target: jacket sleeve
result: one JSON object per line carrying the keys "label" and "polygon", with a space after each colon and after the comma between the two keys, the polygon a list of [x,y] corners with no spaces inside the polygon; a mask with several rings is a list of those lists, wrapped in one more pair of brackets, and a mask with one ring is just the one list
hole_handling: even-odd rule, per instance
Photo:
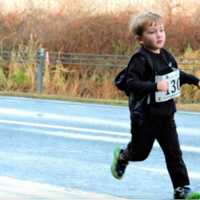
{"label": "jacket sleeve", "polygon": [[147,95],[152,92],[157,90],[157,84],[150,80],[148,76],[150,76],[150,73],[153,73],[147,68],[149,68],[146,63],[148,62],[142,57],[135,57],[137,58],[133,59],[132,60],[129,64],[127,78],[127,83],[128,89],[129,91],[143,96],[143,95]]}
{"label": "jacket sleeve", "polygon": [[200,79],[199,79],[193,75],[191,74],[185,73],[184,71],[180,71],[180,85],[187,84],[189,84],[198,85],[198,84],[200,80]]}
{"label": "jacket sleeve", "polygon": [[[200,80],[198,78],[191,74],[185,73],[184,71],[180,70],[180,85],[187,84],[199,85],[198,84]],[[177,68],[178,68],[178,65],[174,57],[170,54],[167,54],[170,56],[170,60],[171,60],[174,67]]]}

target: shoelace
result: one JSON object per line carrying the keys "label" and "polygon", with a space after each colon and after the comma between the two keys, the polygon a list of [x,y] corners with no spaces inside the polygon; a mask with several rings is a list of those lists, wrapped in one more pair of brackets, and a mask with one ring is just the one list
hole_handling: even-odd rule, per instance
{"label": "shoelace", "polygon": [[178,196],[183,197],[185,195],[185,191],[183,187],[179,187],[175,189],[175,194],[177,195],[178,193]]}

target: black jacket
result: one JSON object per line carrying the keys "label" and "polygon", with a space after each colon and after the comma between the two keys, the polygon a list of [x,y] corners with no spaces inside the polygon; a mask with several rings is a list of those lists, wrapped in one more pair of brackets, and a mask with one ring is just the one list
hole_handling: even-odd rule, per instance
{"label": "black jacket", "polygon": [[[142,47],[134,54],[130,60],[128,67],[127,81],[127,85],[129,93],[129,103],[130,111],[134,113],[135,104],[141,99],[145,99],[145,111],[150,113],[154,115],[172,115],[176,110],[175,104],[173,99],[165,102],[160,103],[156,103],[154,97],[157,89],[157,85],[155,82],[155,76],[157,73],[154,68],[151,53],[143,47]],[[192,75],[184,72],[180,70],[180,86],[186,83],[191,84],[198,85],[199,79]],[[170,67],[178,68],[177,63],[175,59],[169,52],[162,48],[160,53],[165,63]],[[147,102],[148,96],[150,97],[148,104]]]}

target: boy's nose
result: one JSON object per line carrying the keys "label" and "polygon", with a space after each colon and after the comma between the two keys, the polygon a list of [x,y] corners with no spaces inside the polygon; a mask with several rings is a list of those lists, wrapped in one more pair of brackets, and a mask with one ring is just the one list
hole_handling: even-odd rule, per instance
{"label": "boy's nose", "polygon": [[156,34],[158,38],[159,38],[163,37],[163,33],[159,32],[156,33],[158,34]]}

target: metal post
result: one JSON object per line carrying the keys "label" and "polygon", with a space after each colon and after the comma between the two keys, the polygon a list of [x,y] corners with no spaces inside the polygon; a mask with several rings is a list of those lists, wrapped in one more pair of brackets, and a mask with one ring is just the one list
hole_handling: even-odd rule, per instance
{"label": "metal post", "polygon": [[36,78],[36,92],[38,93],[42,93],[43,87],[43,76],[44,72],[45,58],[45,50],[43,48],[39,48],[37,52],[37,63]]}

